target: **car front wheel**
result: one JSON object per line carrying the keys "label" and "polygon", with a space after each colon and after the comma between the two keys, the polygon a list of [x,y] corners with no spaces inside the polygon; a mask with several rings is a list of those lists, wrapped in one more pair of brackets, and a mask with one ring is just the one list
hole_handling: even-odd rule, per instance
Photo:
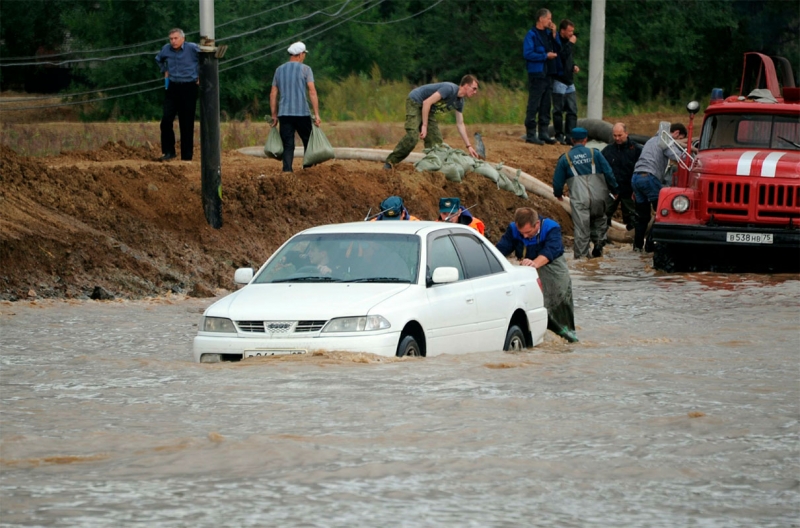
{"label": "car front wheel", "polygon": [[521,351],[526,348],[526,344],[524,335],[521,329],[517,325],[512,325],[507,332],[503,349],[505,351]]}
{"label": "car front wheel", "polygon": [[421,351],[418,343],[414,337],[410,335],[406,335],[401,339],[396,353],[397,357],[421,357]]}

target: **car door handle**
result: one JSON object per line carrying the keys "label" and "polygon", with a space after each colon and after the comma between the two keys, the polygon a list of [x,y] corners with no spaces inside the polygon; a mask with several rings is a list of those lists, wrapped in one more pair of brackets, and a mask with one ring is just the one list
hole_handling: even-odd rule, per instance
{"label": "car door handle", "polygon": [[507,290],[506,293],[507,296],[511,296],[512,295],[512,291],[511,290]]}
{"label": "car door handle", "polygon": [[474,302],[474,298],[468,298],[467,300],[466,298],[466,303],[469,304],[473,304]]}

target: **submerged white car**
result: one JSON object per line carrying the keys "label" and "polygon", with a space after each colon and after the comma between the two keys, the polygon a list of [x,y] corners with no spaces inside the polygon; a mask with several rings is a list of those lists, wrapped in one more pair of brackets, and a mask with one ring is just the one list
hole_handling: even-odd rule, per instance
{"label": "submerged white car", "polygon": [[192,348],[197,362],[237,361],[248,357],[307,353],[314,350],[364,352],[385,356],[428,356],[502,350],[518,350],[540,344],[547,327],[547,313],[536,269],[511,265],[488,240],[469,227],[451,223],[404,221],[379,221],[320,226],[298,233],[281,246],[255,274],[252,268],[237,269],[234,282],[247,285],[214,303],[204,313]]}

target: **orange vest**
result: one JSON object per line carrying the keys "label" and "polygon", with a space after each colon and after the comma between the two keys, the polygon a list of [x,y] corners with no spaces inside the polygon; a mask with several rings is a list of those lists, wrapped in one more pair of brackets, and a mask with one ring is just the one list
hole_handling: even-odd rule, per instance
{"label": "orange vest", "polygon": [[481,234],[484,235],[485,230],[485,226],[483,222],[479,219],[475,217],[473,217],[473,221],[469,224],[469,227],[471,227],[476,230]]}

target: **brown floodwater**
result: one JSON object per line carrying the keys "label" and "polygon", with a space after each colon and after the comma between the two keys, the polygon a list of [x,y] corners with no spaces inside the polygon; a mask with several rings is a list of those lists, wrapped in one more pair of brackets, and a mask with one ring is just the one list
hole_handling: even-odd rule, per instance
{"label": "brown floodwater", "polygon": [[800,277],[793,275],[658,274],[649,269],[647,257],[613,247],[606,258],[571,264],[580,344],[568,345],[549,333],[543,345],[515,355],[503,352],[398,360],[363,354],[330,353],[207,365],[192,363],[191,344],[201,312],[212,300],[173,298],[131,302],[48,301],[0,303],[0,526],[116,526],[130,522],[150,526],[627,526],[800,527]]}

